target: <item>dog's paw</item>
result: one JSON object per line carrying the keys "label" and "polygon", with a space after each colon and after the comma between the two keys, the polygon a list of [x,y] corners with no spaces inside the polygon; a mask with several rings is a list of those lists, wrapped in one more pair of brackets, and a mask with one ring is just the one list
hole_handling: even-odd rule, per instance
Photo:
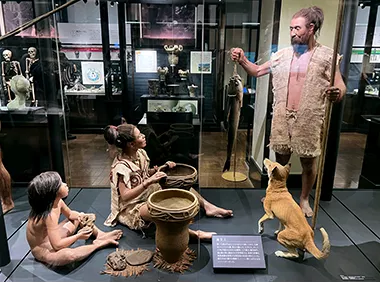
{"label": "dog's paw", "polygon": [[276,251],[275,254],[277,257],[284,257],[285,256],[283,252],[284,251]]}
{"label": "dog's paw", "polygon": [[264,232],[264,227],[262,223],[258,223],[258,233],[261,234]]}

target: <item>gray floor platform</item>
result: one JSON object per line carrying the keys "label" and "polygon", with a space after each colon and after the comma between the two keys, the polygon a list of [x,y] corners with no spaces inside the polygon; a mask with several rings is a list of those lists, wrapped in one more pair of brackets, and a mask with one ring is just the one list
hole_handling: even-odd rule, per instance
{"label": "gray floor platform", "polygon": [[[198,258],[186,274],[175,274],[153,268],[152,263],[149,271],[138,277],[116,277],[101,275],[107,255],[115,250],[115,248],[106,248],[98,251],[82,262],[66,267],[51,269],[36,261],[30,253],[25,237],[26,221],[28,214],[27,196],[23,195],[17,196],[15,209],[5,216],[10,251],[12,262],[3,268],[0,274],[0,281],[18,282],[37,281],[62,281],[66,282],[91,281],[109,282],[114,281],[207,281],[217,282],[240,281],[341,281],[348,276],[359,276],[366,281],[380,281],[380,238],[379,240],[380,228],[377,222],[379,216],[380,192],[359,190],[355,191],[336,191],[331,202],[321,202],[317,227],[324,227],[329,234],[331,245],[331,256],[325,261],[319,261],[307,253],[303,261],[295,261],[276,257],[274,251],[283,249],[273,234],[279,223],[275,220],[267,222],[262,237],[267,269],[248,273],[213,273],[211,243],[203,242],[199,244],[193,242],[188,246],[197,252]],[[216,232],[220,234],[240,234],[257,235],[257,221],[263,214],[263,208],[260,200],[266,191],[255,189],[202,189],[201,194],[208,200],[219,206],[232,209],[235,217],[228,219],[207,218],[202,210],[190,228]],[[96,224],[99,228],[106,231],[112,229],[102,225],[109,213],[110,189],[72,189],[66,201],[72,209],[85,212],[94,212],[97,216]],[[155,250],[154,231],[150,230],[145,233],[130,230],[122,225],[116,227],[123,230],[124,236],[120,241],[119,248],[130,249],[141,248]],[[315,236],[316,245],[321,248],[322,240],[321,233],[317,230]],[[292,191],[294,198],[298,200],[299,192]],[[87,242],[80,241],[72,246],[82,245]]]}

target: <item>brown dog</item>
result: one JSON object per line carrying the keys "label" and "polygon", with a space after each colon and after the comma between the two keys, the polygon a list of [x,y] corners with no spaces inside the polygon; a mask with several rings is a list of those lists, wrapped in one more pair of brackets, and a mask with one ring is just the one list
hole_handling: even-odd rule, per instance
{"label": "brown dog", "polygon": [[324,259],[329,256],[330,244],[327,232],[322,228],[320,228],[323,238],[322,252],[317,248],[314,242],[314,232],[308,223],[300,207],[294,200],[292,196],[287,190],[286,183],[290,170],[290,163],[283,167],[281,164],[272,162],[265,158],[264,164],[268,172],[269,178],[269,183],[266,192],[266,196],[263,204],[265,212],[263,216],[258,222],[258,230],[261,235],[264,230],[264,222],[269,219],[278,218],[280,225],[279,229],[275,232],[279,243],[288,249],[288,252],[278,251],[275,252],[276,256],[288,258],[298,258],[299,256],[297,249],[304,251],[305,249],[318,259]]}

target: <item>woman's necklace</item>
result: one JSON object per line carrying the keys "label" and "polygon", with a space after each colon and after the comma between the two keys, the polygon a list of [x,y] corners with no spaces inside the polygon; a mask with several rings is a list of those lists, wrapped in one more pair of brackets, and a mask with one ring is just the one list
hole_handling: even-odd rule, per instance
{"label": "woman's necklace", "polygon": [[123,157],[129,160],[135,164],[136,165],[140,163],[140,157],[138,153],[136,153],[136,157],[125,154],[124,153]]}

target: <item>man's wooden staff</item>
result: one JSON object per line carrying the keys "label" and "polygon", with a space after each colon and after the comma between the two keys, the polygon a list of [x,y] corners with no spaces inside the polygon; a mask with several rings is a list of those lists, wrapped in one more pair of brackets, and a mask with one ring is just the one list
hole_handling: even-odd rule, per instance
{"label": "man's wooden staff", "polygon": [[[322,141],[321,154],[319,158],[318,167],[318,175],[315,195],[314,206],[314,214],[312,220],[312,229],[315,229],[316,222],[319,208],[319,204],[320,198],[324,167],[327,145],[327,139],[329,131],[331,116],[332,108],[332,104],[330,100],[326,99],[326,103],[325,116],[323,130]],[[337,20],[336,25],[333,56],[332,62],[331,73],[330,87],[334,85],[336,69],[337,65],[336,63],[340,45],[342,20],[344,4],[344,0],[340,0],[338,5]]]}

